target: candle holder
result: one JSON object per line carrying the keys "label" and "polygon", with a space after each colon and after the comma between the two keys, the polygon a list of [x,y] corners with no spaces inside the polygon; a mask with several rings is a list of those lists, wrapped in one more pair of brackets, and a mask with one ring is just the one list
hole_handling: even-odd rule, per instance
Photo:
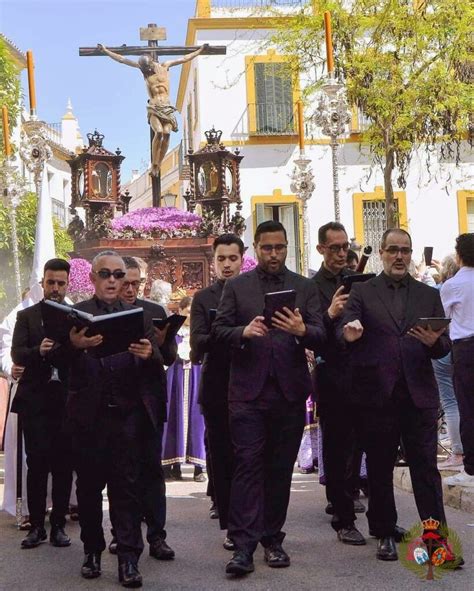
{"label": "candle holder", "polygon": [[24,180],[19,174],[17,169],[10,158],[6,158],[0,170],[0,182],[2,201],[7,207],[11,227],[12,237],[12,250],[15,280],[15,290],[18,303],[20,302],[22,293],[20,267],[18,238],[16,214],[16,209],[19,206],[24,195]]}
{"label": "candle holder", "polygon": [[303,241],[302,274],[307,277],[309,270],[309,224],[307,208],[307,202],[310,199],[315,188],[314,175],[310,165],[311,160],[304,157],[304,151],[300,151],[300,157],[294,161],[295,166],[290,177],[292,181],[290,185],[291,191],[296,194],[302,205],[303,233]]}
{"label": "candle holder", "polygon": [[318,106],[312,118],[315,124],[321,128],[323,134],[331,137],[332,165],[333,187],[335,221],[340,222],[339,180],[338,177],[338,154],[339,144],[338,137],[344,133],[346,126],[351,121],[351,114],[348,107],[344,85],[339,82],[331,73],[326,79],[322,86],[320,98]]}

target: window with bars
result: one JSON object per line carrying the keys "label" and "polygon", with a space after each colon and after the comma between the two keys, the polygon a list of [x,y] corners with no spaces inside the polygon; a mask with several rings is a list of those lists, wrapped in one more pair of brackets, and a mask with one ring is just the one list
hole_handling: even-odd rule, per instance
{"label": "window with bars", "polygon": [[263,203],[257,203],[255,211],[256,213],[256,226],[265,221],[271,220],[281,222],[286,230],[287,234],[288,244],[286,264],[287,268],[295,272],[300,272],[299,216],[299,211],[296,203],[283,204]]}
{"label": "window with bars", "polygon": [[[362,204],[363,227],[364,233],[364,245],[368,245],[372,246],[373,252],[377,253],[380,247],[382,235],[386,229],[386,203],[384,199],[379,200],[364,200]],[[369,258],[366,269],[367,272],[379,272],[382,268],[381,262],[377,256],[373,256]],[[395,213],[398,214],[398,201],[394,200]]]}
{"label": "window with bars", "polygon": [[64,228],[66,224],[66,211],[65,204],[59,200],[55,199],[51,199],[52,209],[52,213],[58,220]]}
{"label": "window with bars", "polygon": [[255,109],[256,119],[256,126],[255,133],[264,134],[277,134],[294,133],[295,127],[294,123],[293,94],[291,75],[287,64],[282,62],[278,63],[255,63],[254,68],[256,104],[250,107]]}

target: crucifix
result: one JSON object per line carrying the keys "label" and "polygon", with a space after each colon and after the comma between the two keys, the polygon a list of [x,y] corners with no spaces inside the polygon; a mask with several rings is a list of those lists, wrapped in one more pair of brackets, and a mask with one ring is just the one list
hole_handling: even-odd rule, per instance
{"label": "crucifix", "polygon": [[[168,149],[171,131],[178,131],[175,113],[177,109],[171,105],[170,96],[169,68],[188,62],[200,55],[221,55],[226,53],[226,46],[215,46],[211,47],[207,44],[196,47],[176,46],[168,47],[158,46],[158,41],[166,39],[166,29],[150,23],[147,27],[140,28],[140,40],[148,42],[147,46],[123,46],[108,48],[101,44],[94,48],[86,47],[79,47],[79,56],[108,56],[118,62],[139,69],[143,75],[148,94],[147,112],[150,128],[151,150],[151,168],[153,207],[161,206],[161,195],[160,168]],[[159,62],[158,55],[167,55],[184,56],[177,59]],[[131,60],[125,56],[140,56],[137,61]]]}

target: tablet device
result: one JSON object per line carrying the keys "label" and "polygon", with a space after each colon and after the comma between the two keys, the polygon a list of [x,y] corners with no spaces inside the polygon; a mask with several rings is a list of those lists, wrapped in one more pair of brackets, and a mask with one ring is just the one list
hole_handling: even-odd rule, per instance
{"label": "tablet device", "polygon": [[211,325],[212,325],[216,318],[217,313],[217,309],[209,309],[209,320]]}
{"label": "tablet device", "polygon": [[344,287],[343,293],[346,294],[350,293],[351,288],[354,283],[364,282],[370,280],[377,275],[374,273],[359,273],[355,274],[342,276],[341,283]]}
{"label": "tablet device", "polygon": [[420,318],[415,322],[414,327],[419,326],[426,329],[430,326],[432,330],[437,331],[448,326],[451,321],[451,318],[437,317],[432,317],[430,318]]}
{"label": "tablet device", "polygon": [[277,311],[282,312],[284,307],[286,307],[293,311],[295,309],[296,295],[296,290],[283,290],[285,291],[272,292],[265,294],[264,298],[265,304],[263,315],[265,325],[269,328],[273,328],[272,322],[272,318]]}

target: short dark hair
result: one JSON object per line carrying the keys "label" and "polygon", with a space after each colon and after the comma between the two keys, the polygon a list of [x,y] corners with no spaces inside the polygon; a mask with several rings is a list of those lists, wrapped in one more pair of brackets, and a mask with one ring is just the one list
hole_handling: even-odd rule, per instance
{"label": "short dark hair", "polygon": [[262,233],[284,232],[285,240],[287,240],[287,235],[285,227],[280,222],[272,220],[268,220],[261,223],[257,226],[254,237],[254,242],[257,244]]}
{"label": "short dark hair", "polygon": [[319,228],[318,233],[318,244],[324,244],[327,239],[327,231],[341,231],[347,234],[346,230],[343,224],[336,222],[328,222]]}
{"label": "short dark hair", "polygon": [[455,248],[456,252],[461,260],[463,265],[470,267],[474,267],[474,233],[463,233],[456,238],[456,244]]}
{"label": "short dark hair", "polygon": [[192,301],[192,298],[189,296],[184,296],[180,301],[178,306],[180,310],[184,310],[191,305]]}
{"label": "short dark hair", "polygon": [[238,247],[241,256],[243,256],[245,248],[243,242],[240,237],[235,234],[231,233],[227,233],[219,236],[214,240],[213,247],[214,253],[219,245],[229,245],[236,244]]}
{"label": "short dark hair", "polygon": [[64,259],[58,258],[54,258],[47,261],[44,266],[43,274],[45,274],[47,270],[56,271],[65,271],[69,277],[70,270],[70,266],[69,262]]}
{"label": "short dark hair", "polygon": [[122,258],[125,264],[126,269],[140,269],[140,266],[138,262],[134,257],[128,256],[123,256]]}
{"label": "short dark hair", "polygon": [[381,248],[383,249],[385,248],[388,236],[392,233],[396,233],[407,236],[408,237],[410,242],[410,246],[412,246],[412,240],[410,235],[406,230],[399,228],[390,228],[386,230],[385,230],[382,236],[381,241]]}
{"label": "short dark hair", "polygon": [[350,249],[349,249],[347,253],[347,257],[346,260],[347,264],[348,264],[354,260],[357,262],[359,262],[359,257],[357,253],[354,250]]}

